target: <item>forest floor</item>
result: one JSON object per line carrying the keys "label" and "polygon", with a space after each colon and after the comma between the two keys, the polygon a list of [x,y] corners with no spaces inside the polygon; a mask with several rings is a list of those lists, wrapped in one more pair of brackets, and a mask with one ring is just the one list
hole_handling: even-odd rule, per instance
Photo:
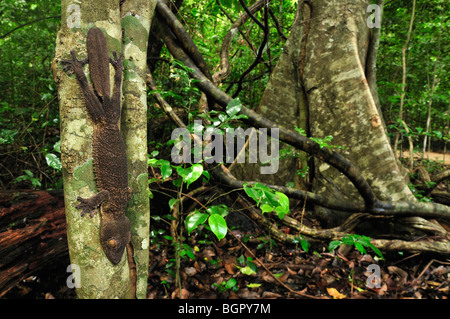
{"label": "forest floor", "polygon": [[[181,250],[180,266],[177,271],[174,245],[167,235],[170,231],[169,223],[152,219],[153,243],[150,248],[150,264],[147,295],[148,299],[173,299],[178,298],[201,299],[275,299],[305,298],[334,299],[447,299],[450,294],[450,259],[431,254],[392,253],[384,255],[384,260],[379,259],[370,248],[364,255],[354,248],[346,251],[336,249],[333,253],[328,250],[329,242],[313,241],[307,252],[302,249],[301,244],[282,244],[275,242],[243,213],[236,213],[234,221],[226,220],[233,233],[218,242],[213,235],[205,229],[186,238]],[[70,259],[66,256],[59,264],[25,280],[7,294],[3,298],[62,299],[76,299],[75,291],[66,287],[66,280],[68,275],[65,271]],[[429,153],[430,159],[442,161],[445,157],[439,153]],[[300,218],[301,211],[292,211],[290,216]],[[313,219],[303,221],[308,225],[317,224]],[[446,154],[445,163],[450,165],[450,155]],[[290,228],[281,228],[288,233]],[[177,274],[180,280],[176,282]]]}
{"label": "forest floor", "polygon": [[281,298],[356,299],[447,299],[450,294],[450,260],[431,255],[398,253],[385,255],[385,260],[381,260],[370,250],[364,256],[354,248],[342,255],[337,248],[332,254],[328,250],[328,245],[320,242],[312,243],[307,253],[298,245],[288,245],[272,242],[262,234],[254,236],[247,243],[243,243],[245,235],[238,231],[234,231],[239,239],[229,235],[221,241],[207,245],[199,244],[200,240],[195,239],[188,244],[195,248],[195,260],[182,257],[180,270],[181,290],[176,288],[174,277],[166,271],[172,267],[174,260],[170,259],[168,251],[152,250],[153,260],[153,268],[150,274],[148,290],[148,298],[184,298],[266,299]]}
{"label": "forest floor", "polygon": [[[446,153],[446,154],[439,152],[426,152],[424,158],[424,159],[441,163],[449,167],[450,163],[450,154]],[[407,159],[410,155],[409,151],[405,150],[402,153],[402,158]],[[422,153],[414,153],[414,160],[418,161],[416,160],[422,159]]]}
{"label": "forest floor", "polygon": [[[218,243],[208,231],[189,237],[183,248],[190,249],[190,258],[183,252],[180,261],[179,276],[181,284],[176,283],[176,263],[173,245],[169,240],[158,238],[157,242],[150,247],[150,266],[147,299],[174,299],[178,298],[199,299],[285,299],[307,298],[328,299],[447,299],[450,291],[450,260],[437,256],[422,254],[384,254],[385,259],[380,261],[370,249],[365,255],[354,249],[342,254],[337,250],[331,254],[328,250],[328,243],[312,242],[307,253],[299,245],[275,243],[268,238],[256,227],[244,233],[239,230],[233,230],[234,236],[229,234]],[[65,285],[67,273],[50,269],[48,271],[29,278],[7,294],[6,298],[60,299],[64,298],[72,299],[76,298],[74,290]],[[58,269],[66,269],[62,264]]]}

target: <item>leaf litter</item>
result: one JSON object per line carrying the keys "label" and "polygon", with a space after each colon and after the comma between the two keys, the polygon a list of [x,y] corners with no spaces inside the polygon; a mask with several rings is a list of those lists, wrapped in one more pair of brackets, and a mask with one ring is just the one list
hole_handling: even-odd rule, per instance
{"label": "leaf litter", "polygon": [[202,236],[194,234],[185,239],[189,246],[194,247],[194,259],[187,257],[180,259],[180,283],[177,287],[175,269],[170,256],[174,256],[173,246],[168,240],[166,245],[160,243],[152,245],[150,259],[153,266],[149,275],[148,298],[169,298],[254,299],[275,299],[306,298],[329,299],[447,299],[450,291],[450,260],[434,259],[432,255],[420,254],[409,255],[396,253],[385,254],[385,260],[381,260],[373,251],[368,251],[364,255],[354,248],[341,253],[339,248],[330,254],[327,242],[313,242],[306,253],[299,244],[283,244],[275,242],[255,228],[251,232],[243,233],[238,229],[232,229],[223,240],[218,241],[203,231]]}

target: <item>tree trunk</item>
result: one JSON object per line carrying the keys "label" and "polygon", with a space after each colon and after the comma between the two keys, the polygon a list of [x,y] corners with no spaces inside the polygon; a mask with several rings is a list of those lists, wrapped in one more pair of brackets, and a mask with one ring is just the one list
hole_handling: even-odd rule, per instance
{"label": "tree trunk", "polygon": [[124,66],[124,78],[133,80],[123,82],[124,101],[122,109],[121,129],[126,145],[128,161],[129,184],[133,189],[133,198],[128,202],[127,215],[131,222],[133,254],[136,265],[136,298],[146,298],[148,278],[150,210],[149,199],[147,153],[147,100],[146,87],[147,53],[150,24],[155,11],[156,0],[129,0],[124,3],[121,9],[122,25],[124,32],[124,59],[131,62]]}
{"label": "tree trunk", "polygon": [[[143,169],[142,163],[148,151],[142,145],[146,140],[146,126],[142,124],[142,116],[146,120],[145,105],[146,90],[139,79],[142,75],[140,69],[145,62],[146,41],[148,33],[148,25],[153,11],[150,4],[133,2],[132,7],[125,11],[122,20],[119,1],[106,0],[98,1],[83,1],[76,3],[62,0],[62,25],[57,37],[55,59],[52,67],[59,94],[61,126],[61,154],[62,160],[68,243],[71,263],[77,265],[80,272],[75,278],[80,278],[77,294],[79,298],[134,298],[132,279],[126,252],[119,264],[113,265],[106,257],[101,246],[99,233],[100,225],[100,214],[93,217],[81,217],[80,210],[76,209],[77,196],[88,198],[97,192],[93,171],[92,148],[92,123],[88,116],[77,80],[64,73],[60,65],[60,60],[69,58],[69,51],[75,49],[80,60],[86,56],[85,40],[87,31],[94,25],[102,29],[107,39],[109,56],[112,51],[122,52],[122,21],[126,31],[126,58],[133,56],[133,61],[125,60],[124,65],[126,70],[123,87],[127,90],[124,95],[126,107],[131,113],[124,112],[122,122],[126,145],[128,149],[132,148],[128,162],[129,168],[129,184],[133,189],[134,197],[129,201],[130,215],[132,222],[132,242],[136,247],[134,251],[134,260],[140,282],[137,288],[139,294],[142,298],[142,287],[143,269],[147,269],[148,257],[144,256],[148,246],[148,201],[146,183],[146,173]],[[114,79],[112,71],[110,77],[111,83]],[[136,81],[132,86],[126,81]],[[139,44],[133,41],[141,40]],[[131,121],[130,116],[136,117]]]}
{"label": "tree trunk", "polygon": [[[332,144],[343,147],[340,153],[358,168],[379,199],[393,201],[416,201],[406,184],[397,163],[377,107],[375,102],[374,93],[369,86],[365,72],[370,40],[370,30],[366,24],[367,16],[366,11],[369,1],[361,0],[350,3],[337,0],[319,0],[313,2],[312,7],[308,4],[309,10],[303,10],[303,14],[310,15],[303,36],[307,34],[306,55],[303,78],[309,104],[310,125],[311,135],[317,138],[324,138],[329,135],[333,136]],[[332,167],[317,160],[313,187],[314,191],[330,198],[347,199],[354,202],[360,197],[353,185],[340,173]],[[317,208],[318,213],[324,213],[330,222],[333,218],[322,208]]]}

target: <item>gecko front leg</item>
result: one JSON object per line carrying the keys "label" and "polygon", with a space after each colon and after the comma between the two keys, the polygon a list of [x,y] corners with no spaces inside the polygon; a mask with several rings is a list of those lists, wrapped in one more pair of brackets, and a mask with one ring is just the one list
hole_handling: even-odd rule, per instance
{"label": "gecko front leg", "polygon": [[109,200],[109,191],[105,190],[103,190],[98,193],[94,195],[89,198],[83,198],[79,196],[78,195],[77,199],[80,203],[75,206],[75,208],[83,210],[81,212],[81,216],[83,216],[87,213],[89,213],[90,217],[93,217],[97,212],[97,207],[98,207],[104,202]]}

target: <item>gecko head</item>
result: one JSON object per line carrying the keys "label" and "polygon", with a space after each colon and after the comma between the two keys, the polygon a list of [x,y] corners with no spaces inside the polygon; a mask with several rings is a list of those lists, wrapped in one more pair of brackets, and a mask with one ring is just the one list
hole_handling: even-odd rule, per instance
{"label": "gecko head", "polygon": [[114,264],[118,264],[122,258],[126,246],[130,240],[130,222],[126,216],[123,216],[119,218],[114,218],[106,219],[102,218],[101,233],[101,242],[105,253],[108,259]]}

